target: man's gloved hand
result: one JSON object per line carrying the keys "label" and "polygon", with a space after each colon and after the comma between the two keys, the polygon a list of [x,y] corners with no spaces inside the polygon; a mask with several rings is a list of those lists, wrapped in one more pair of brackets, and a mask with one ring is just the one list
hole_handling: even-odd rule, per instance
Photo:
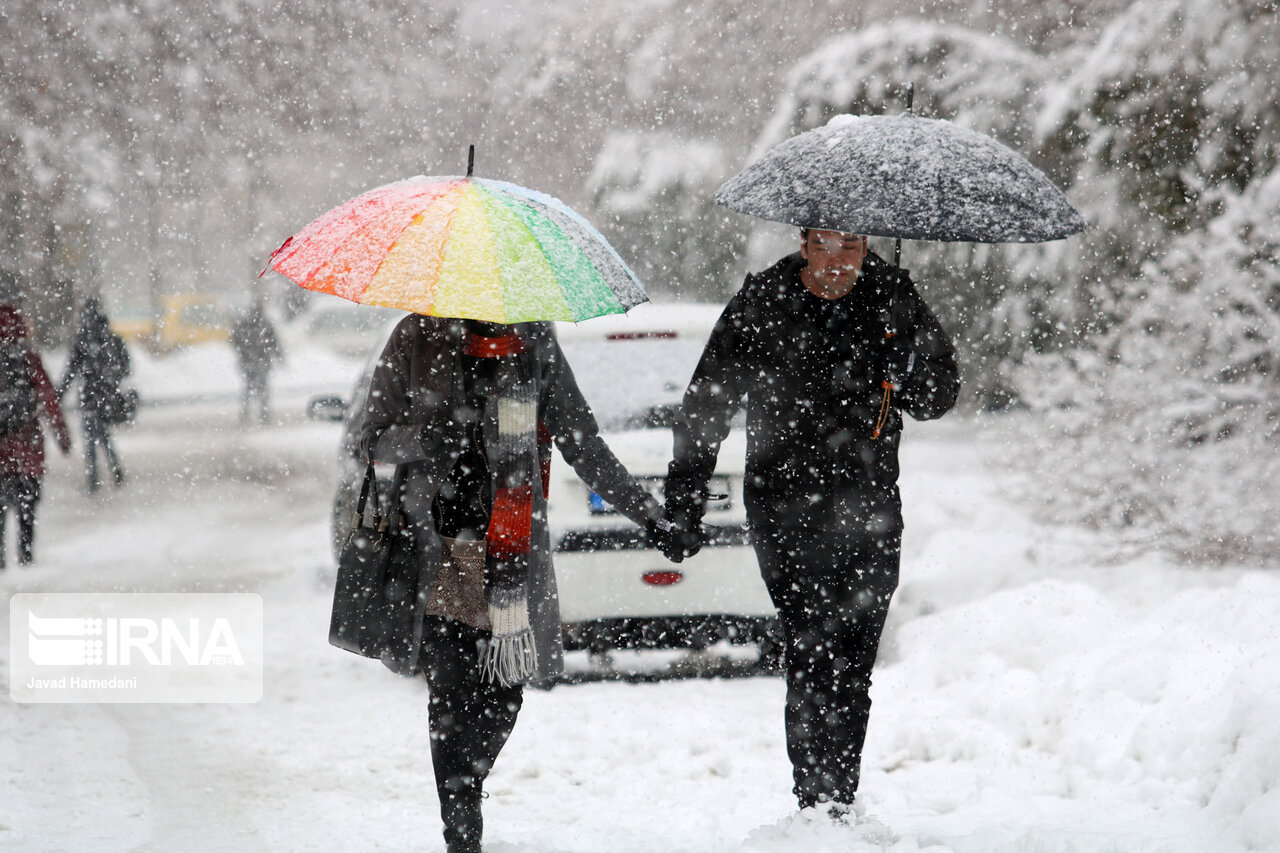
{"label": "man's gloved hand", "polygon": [[679,550],[682,558],[692,557],[699,552],[704,543],[703,530],[700,519],[690,518],[684,522],[677,516],[674,521],[676,527],[675,538],[675,544]]}
{"label": "man's gloved hand", "polygon": [[649,535],[667,559],[674,563],[680,563],[684,558],[694,556],[702,548],[703,541],[700,523],[694,522],[690,527],[687,520],[684,525],[671,517],[669,513],[660,518],[649,522]]}
{"label": "man's gloved hand", "polygon": [[677,563],[696,554],[704,543],[701,523],[706,504],[705,483],[686,477],[668,476],[665,486],[665,504],[664,519],[672,525],[672,529],[662,541],[664,554],[670,560]]}
{"label": "man's gloved hand", "polygon": [[914,369],[914,354],[910,346],[908,336],[903,332],[884,339],[871,354],[874,362],[873,379],[887,381],[898,389]]}
{"label": "man's gloved hand", "polygon": [[660,518],[650,520],[648,524],[648,532],[651,540],[667,559],[674,563],[680,563],[684,556],[678,542],[678,531],[674,523],[664,515]]}

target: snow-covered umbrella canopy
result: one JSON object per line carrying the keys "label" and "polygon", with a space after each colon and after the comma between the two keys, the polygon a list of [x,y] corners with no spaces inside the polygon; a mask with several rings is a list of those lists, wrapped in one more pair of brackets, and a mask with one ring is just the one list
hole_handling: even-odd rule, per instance
{"label": "snow-covered umbrella canopy", "polygon": [[375,188],[324,213],[274,251],[268,266],[302,287],[335,295],[363,304],[383,306],[430,316],[466,318],[504,324],[554,320],[577,321],[625,311],[648,299],[636,276],[597,230],[563,202],[537,191],[505,182],[474,178],[469,171],[466,177],[416,177]]}
{"label": "snow-covered umbrella canopy", "polygon": [[1039,242],[1065,238],[1085,229],[1085,221],[1047,177],[1015,151],[989,137],[945,121],[906,115],[884,116],[839,115],[823,127],[797,135],[769,149],[761,158],[721,186],[715,195],[715,201],[734,210],[769,220],[800,226],[876,236],[938,241],[999,242]]}

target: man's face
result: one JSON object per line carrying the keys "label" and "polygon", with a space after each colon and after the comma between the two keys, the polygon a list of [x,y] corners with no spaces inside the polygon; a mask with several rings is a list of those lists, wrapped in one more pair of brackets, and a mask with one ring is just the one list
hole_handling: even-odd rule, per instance
{"label": "man's face", "polygon": [[802,244],[801,254],[808,262],[803,275],[807,287],[818,296],[829,299],[838,298],[852,290],[868,251],[866,237],[829,230],[810,229]]}

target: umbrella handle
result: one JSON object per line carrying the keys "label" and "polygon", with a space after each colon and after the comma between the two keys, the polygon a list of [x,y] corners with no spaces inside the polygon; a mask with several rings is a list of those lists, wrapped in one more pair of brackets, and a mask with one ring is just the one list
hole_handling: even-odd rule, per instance
{"label": "umbrella handle", "polygon": [[[908,82],[906,98],[906,113],[909,114],[912,112],[914,96],[914,82]],[[900,269],[901,243],[901,238],[895,238],[894,263],[895,268]]]}

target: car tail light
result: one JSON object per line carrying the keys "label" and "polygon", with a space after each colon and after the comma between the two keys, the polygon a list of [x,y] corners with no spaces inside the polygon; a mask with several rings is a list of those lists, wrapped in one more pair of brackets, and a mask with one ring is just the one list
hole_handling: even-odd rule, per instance
{"label": "car tail light", "polygon": [[647,584],[655,586],[667,586],[679,583],[684,577],[682,572],[672,570],[649,571],[642,575],[642,580]]}

